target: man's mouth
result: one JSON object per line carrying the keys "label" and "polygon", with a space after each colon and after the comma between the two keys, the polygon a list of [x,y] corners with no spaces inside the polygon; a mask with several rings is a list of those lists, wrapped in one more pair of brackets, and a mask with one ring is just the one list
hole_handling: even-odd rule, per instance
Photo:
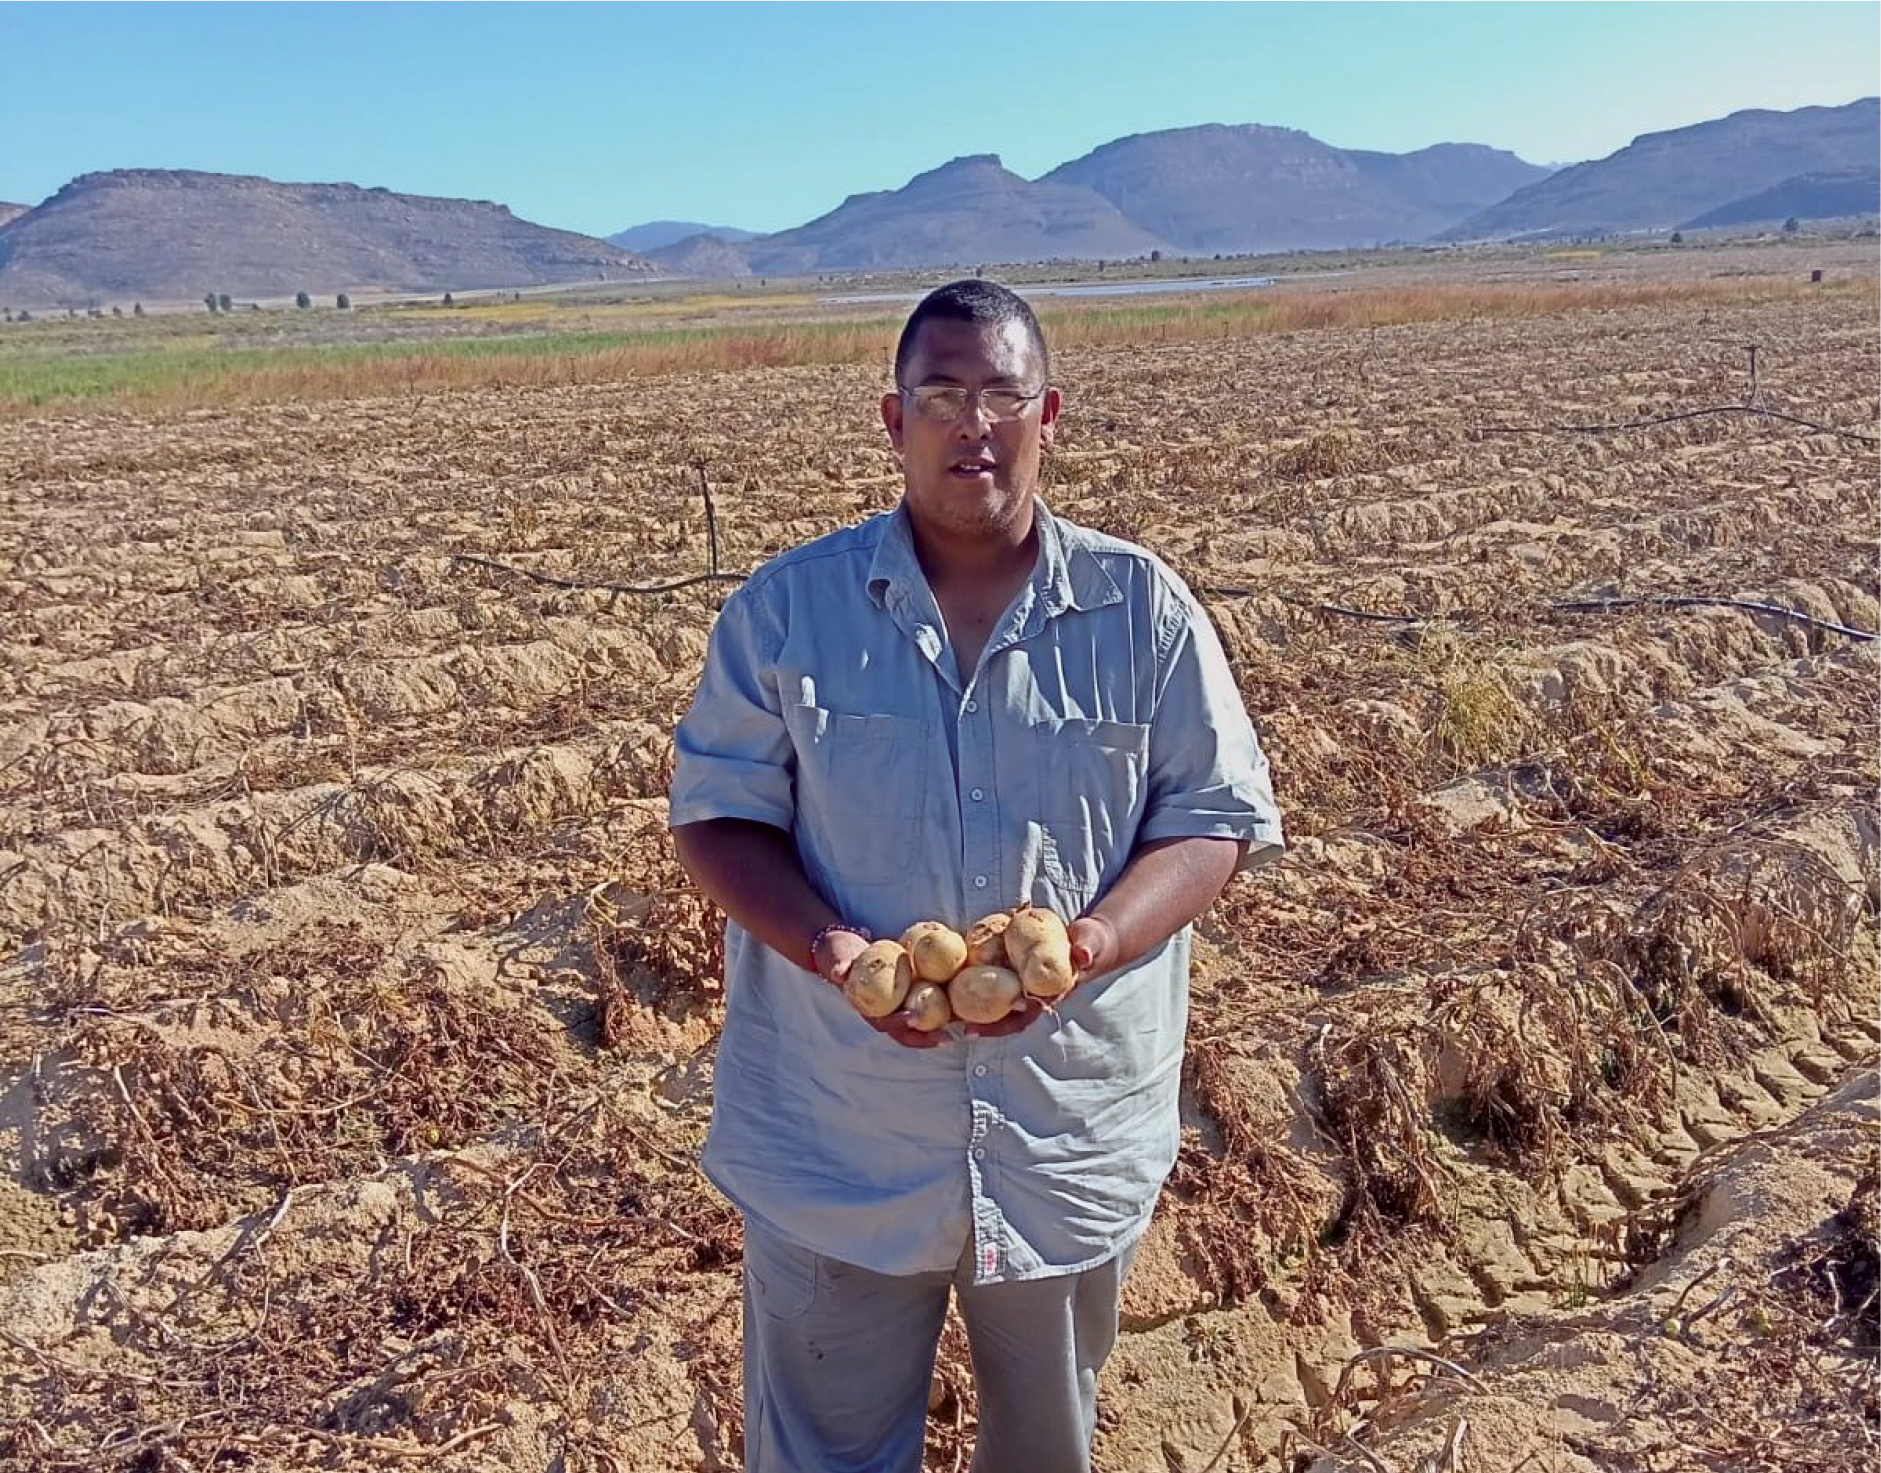
{"label": "man's mouth", "polygon": [[967,457],[952,463],[949,468],[949,473],[954,476],[965,478],[973,478],[992,475],[997,467],[992,457]]}

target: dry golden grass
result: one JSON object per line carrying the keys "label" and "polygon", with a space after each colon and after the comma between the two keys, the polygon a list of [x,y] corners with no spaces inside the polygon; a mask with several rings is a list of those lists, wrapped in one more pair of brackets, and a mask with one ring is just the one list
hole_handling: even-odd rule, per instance
{"label": "dry golden grass", "polygon": [[[36,414],[76,406],[162,412],[265,403],[612,382],[678,374],[739,372],[792,365],[889,363],[900,319],[791,316],[801,298],[781,298],[786,316],[751,324],[749,304],[703,298],[676,308],[607,308],[571,313],[579,322],[535,336],[441,340],[416,346],[308,345],[261,351],[182,350],[173,340],[160,352],[0,358],[0,417]],[[1053,343],[1062,348],[1187,342],[1466,320],[1505,320],[1623,309],[1802,300],[1826,290],[1788,278],[1745,276],[1648,280],[1306,286],[1296,282],[1244,293],[1131,299],[1041,298],[1040,316]],[[553,325],[549,308],[533,303],[462,309],[451,317]],[[1854,294],[1873,311],[1874,280],[1832,283],[1828,291]]]}
{"label": "dry golden grass", "polygon": [[[1376,287],[1302,288],[1297,284],[1237,296],[1227,301],[1191,297],[1176,306],[1157,309],[1084,307],[1061,312],[1049,306],[1042,314],[1053,342],[1067,346],[1083,343],[1122,344],[1333,329],[1357,329],[1467,319],[1512,319],[1620,309],[1799,300],[1824,289],[1797,280],[1746,276],[1721,278],[1487,283],[1433,282]],[[1835,284],[1833,290],[1855,294],[1867,302],[1879,300],[1873,279]]]}

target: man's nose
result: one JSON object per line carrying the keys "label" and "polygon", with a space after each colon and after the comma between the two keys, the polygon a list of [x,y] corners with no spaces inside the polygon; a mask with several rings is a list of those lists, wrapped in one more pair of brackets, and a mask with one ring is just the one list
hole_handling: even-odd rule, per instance
{"label": "man's nose", "polygon": [[975,438],[982,438],[997,421],[986,408],[979,392],[969,394],[966,405],[956,420],[956,427],[962,434]]}

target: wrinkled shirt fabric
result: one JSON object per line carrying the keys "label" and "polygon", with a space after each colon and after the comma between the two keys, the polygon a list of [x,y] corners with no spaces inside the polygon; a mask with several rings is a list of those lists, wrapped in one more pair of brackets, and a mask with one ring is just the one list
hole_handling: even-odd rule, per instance
{"label": "wrinkled shirt fabric", "polygon": [[[679,728],[669,824],[743,818],[790,832],[810,880],[844,919],[891,938],[921,918],[957,926],[1026,900],[1072,918],[1095,903],[1145,841],[1194,835],[1246,841],[1248,866],[1276,856],[1284,842],[1267,766],[1212,624],[1180,579],[1144,548],[1036,512],[1040,552],[1032,574],[987,643],[976,671],[957,671],[941,611],[918,565],[906,505],[772,559],[730,597],[714,627],[701,684]],[[947,1270],[971,1247],[975,1283],[1079,1272],[1113,1257],[1141,1233],[1177,1152],[1179,1083],[1188,1005],[1189,929],[1130,966],[1090,981],[1020,1033],[911,1050],[872,1029],[834,988],[730,923],[726,935],[727,1013],[715,1066],[714,1111],[703,1168],[739,1209],[802,1247],[887,1275]]]}

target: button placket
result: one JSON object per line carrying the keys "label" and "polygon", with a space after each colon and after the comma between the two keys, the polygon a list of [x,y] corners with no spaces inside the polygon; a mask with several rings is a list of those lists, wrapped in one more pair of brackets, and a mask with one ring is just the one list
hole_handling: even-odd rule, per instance
{"label": "button placket", "polygon": [[[972,1191],[972,1212],[976,1250],[976,1277],[987,1278],[999,1271],[1001,1261],[1002,1217],[988,1187],[986,1172],[989,1159],[988,1134],[998,1123],[998,1114],[989,1102],[974,1096],[972,1103],[972,1128],[969,1141],[968,1162]],[[986,1064],[976,1065],[975,1078],[985,1077]]]}
{"label": "button placket", "polygon": [[968,906],[983,907],[986,895],[998,887],[1000,841],[992,785],[990,713],[982,713],[977,695],[964,700],[958,709],[958,775],[963,841],[962,870]]}

